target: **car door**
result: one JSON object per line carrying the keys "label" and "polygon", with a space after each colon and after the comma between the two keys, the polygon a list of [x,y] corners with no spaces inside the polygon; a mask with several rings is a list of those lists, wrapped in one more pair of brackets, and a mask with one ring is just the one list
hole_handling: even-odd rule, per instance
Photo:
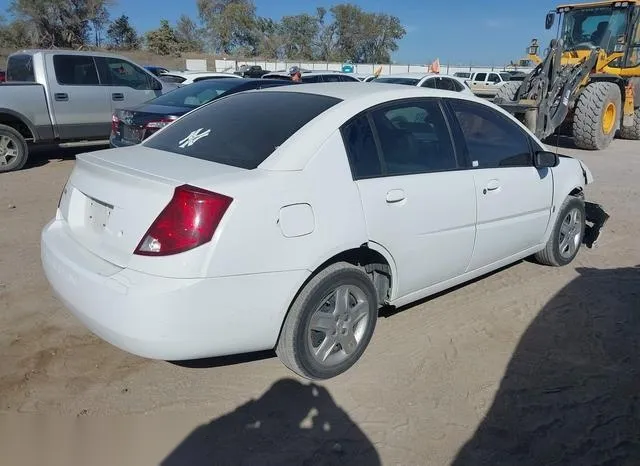
{"label": "car door", "polygon": [[499,88],[502,83],[502,79],[498,73],[489,73],[487,79],[485,87],[486,91],[486,95],[491,95],[495,96],[497,93]]}
{"label": "car door", "polygon": [[471,90],[475,93],[481,93],[486,86],[487,73],[474,73],[470,83]]}
{"label": "car door", "polygon": [[108,88],[108,97],[111,103],[112,112],[118,109],[138,105],[154,98],[162,94],[162,83],[155,77],[138,66],[122,58],[116,57],[96,57],[96,61],[100,75],[100,79]]}
{"label": "car door", "polygon": [[464,143],[467,156],[471,162],[477,198],[477,232],[475,248],[469,271],[483,267],[523,252],[541,243],[551,215],[553,188],[552,172],[549,168],[537,169],[533,164],[532,144],[528,134],[512,119],[486,105],[459,99],[447,99],[460,132],[458,140]]}
{"label": "car door", "polygon": [[476,207],[473,173],[464,168],[464,162],[458,160],[449,129],[437,98],[413,98],[377,107],[349,122],[343,129],[343,137],[347,147],[353,175],[360,193],[369,239],[389,251],[397,267],[396,299],[465,273],[471,258],[474,244]]}
{"label": "car door", "polygon": [[59,138],[66,141],[77,139],[108,139],[111,126],[111,106],[108,99],[106,90],[100,84],[94,59],[91,55],[69,54],[61,54],[46,55],[46,63],[48,79],[49,99]]}

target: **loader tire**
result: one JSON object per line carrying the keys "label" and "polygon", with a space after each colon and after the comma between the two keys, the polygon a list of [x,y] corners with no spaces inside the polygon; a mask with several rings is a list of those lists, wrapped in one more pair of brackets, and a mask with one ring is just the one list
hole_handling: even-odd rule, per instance
{"label": "loader tire", "polygon": [[617,131],[621,117],[621,94],[620,89],[616,84],[607,82],[595,82],[588,85],[579,97],[575,110],[573,124],[573,131],[574,143],[578,148],[590,150],[602,150],[610,145]]}
{"label": "loader tire", "polygon": [[622,126],[619,134],[622,139],[633,140],[640,140],[640,108],[635,110],[633,121],[633,125],[626,127]]}
{"label": "loader tire", "polygon": [[494,100],[497,103],[501,101],[512,102],[514,101],[517,93],[522,83],[515,81],[513,82],[506,82],[498,91]]}

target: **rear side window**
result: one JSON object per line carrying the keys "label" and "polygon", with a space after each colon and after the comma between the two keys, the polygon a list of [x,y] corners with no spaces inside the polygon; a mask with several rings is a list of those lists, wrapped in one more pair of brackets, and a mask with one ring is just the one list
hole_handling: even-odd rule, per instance
{"label": "rear side window", "polygon": [[533,160],[529,140],[525,132],[516,124],[484,105],[456,100],[450,100],[451,105],[464,136],[472,166],[476,168],[493,168],[504,167],[533,166]]}
{"label": "rear side window", "polygon": [[347,149],[348,156],[354,179],[360,179],[380,176],[382,173],[382,169],[375,140],[371,126],[366,115],[361,115],[344,126],[342,130],[343,140]]}
{"label": "rear side window", "polygon": [[55,55],[53,58],[54,69],[58,83],[62,85],[91,85],[95,86],[99,85],[97,70],[93,58],[89,56],[77,55]]}
{"label": "rear side window", "polygon": [[35,76],[33,66],[32,55],[12,55],[8,60],[6,76],[6,80],[9,81],[35,82]]}
{"label": "rear side window", "polygon": [[282,144],[303,126],[320,114],[341,101],[335,98],[311,94],[282,92],[257,92],[248,94],[240,93],[225,97],[197,109],[166,128],[143,144],[145,146],[186,156],[246,169],[254,169],[270,156],[276,148]]}

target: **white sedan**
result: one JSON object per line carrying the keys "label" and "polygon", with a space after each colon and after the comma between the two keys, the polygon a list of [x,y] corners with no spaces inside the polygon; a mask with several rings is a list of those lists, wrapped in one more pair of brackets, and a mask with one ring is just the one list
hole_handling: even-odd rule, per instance
{"label": "white sedan", "polygon": [[432,73],[402,73],[400,74],[382,75],[370,81],[377,84],[398,84],[435,89],[465,93],[469,95],[474,95],[466,81],[457,77]]}
{"label": "white sedan", "polygon": [[380,306],[404,306],[534,254],[543,265],[569,265],[580,249],[586,231],[596,236],[606,214],[595,204],[585,202],[585,186],[593,180],[589,170],[577,159],[550,153],[534,135],[502,109],[486,101],[459,93],[381,84],[335,83],[283,87],[235,94],[195,109],[137,146],[81,154],[63,191],[55,217],[42,231],[42,265],[55,293],[92,332],[119,348],[147,358],[182,360],[274,349],[287,367],[308,379],[326,379],[344,372],[360,358],[372,337]]}

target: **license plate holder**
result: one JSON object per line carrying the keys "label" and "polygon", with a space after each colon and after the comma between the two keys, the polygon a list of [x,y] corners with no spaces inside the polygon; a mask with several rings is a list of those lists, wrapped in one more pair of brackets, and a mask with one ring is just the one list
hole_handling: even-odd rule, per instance
{"label": "license plate holder", "polygon": [[87,197],[86,222],[95,230],[102,231],[106,228],[114,206],[109,205],[91,197]]}

